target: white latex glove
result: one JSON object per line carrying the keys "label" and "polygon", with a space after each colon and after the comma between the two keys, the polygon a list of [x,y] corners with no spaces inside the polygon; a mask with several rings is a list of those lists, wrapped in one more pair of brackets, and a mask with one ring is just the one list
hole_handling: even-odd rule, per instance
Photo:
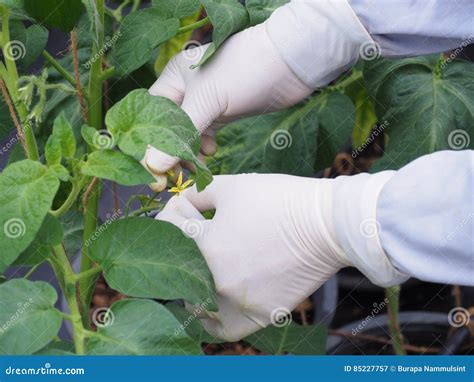
{"label": "white latex glove", "polygon": [[[172,198],[156,219],[168,221],[181,228],[183,232],[195,240],[205,258],[214,277],[218,294],[219,311],[202,320],[205,327],[212,335],[231,341],[237,340],[269,324],[284,324],[285,317],[299,303],[342,267],[350,264],[337,242],[331,216],[333,181],[278,175],[245,174],[232,176],[216,176],[211,184],[201,193],[192,188]],[[199,212],[216,208],[213,220],[205,220]]]}
{"label": "white latex glove", "polygon": [[[227,122],[242,116],[268,112],[287,107],[301,100],[313,91],[299,80],[282,59],[270,40],[266,30],[266,24],[261,24],[236,34],[227,40],[211,60],[202,67],[194,69],[189,68],[200,60],[208,45],[186,50],[175,56],[168,64],[159,78],[149,90],[151,94],[167,97],[179,105],[189,116],[202,137],[202,155],[213,155],[217,147],[213,137],[214,129]],[[156,174],[165,173],[178,163],[179,159],[168,155],[150,146],[145,155],[144,161],[155,176],[160,184],[167,184]]]}
{"label": "white latex glove", "polygon": [[[377,232],[371,231],[366,222],[374,218],[377,198],[382,187],[390,178],[393,172],[386,172],[373,175],[365,174],[335,179],[317,179],[275,174],[252,174],[216,176],[213,181],[204,191],[197,193],[195,188],[191,188],[170,200],[157,219],[171,222],[196,241],[214,277],[218,295],[219,311],[202,319],[203,326],[214,336],[230,341],[238,340],[270,324],[284,325],[287,314],[342,267],[355,265],[374,282],[387,285],[402,282],[407,278],[398,273],[387,259],[378,240]],[[213,220],[205,220],[199,211],[216,210]],[[345,208],[341,211],[339,205],[351,205],[350,209]],[[353,187],[357,187],[361,194],[355,193]],[[336,225],[344,228],[338,232]],[[345,198],[343,204],[338,198]]]}
{"label": "white latex glove", "polygon": [[[215,128],[238,117],[266,113],[293,105],[312,93],[317,88],[325,86],[354,64],[360,56],[366,55],[366,51],[377,50],[375,44],[346,0],[311,1],[305,0],[293,0],[288,4],[276,10],[266,22],[238,33],[231,37],[203,67],[196,69],[189,68],[199,61],[208,46],[187,50],[174,57],[150,90],[151,94],[167,97],[182,107],[189,116],[202,136],[202,155],[213,155],[217,147],[213,137]],[[180,161],[151,147],[147,151],[142,162],[155,176],[159,186],[166,186],[166,178],[155,175],[165,173]]]}

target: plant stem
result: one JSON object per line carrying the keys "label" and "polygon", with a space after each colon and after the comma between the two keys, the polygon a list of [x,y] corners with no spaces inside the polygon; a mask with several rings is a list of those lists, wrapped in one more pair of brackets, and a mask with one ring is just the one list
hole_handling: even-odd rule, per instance
{"label": "plant stem", "polygon": [[31,267],[31,268],[23,277],[24,279],[28,279],[36,270],[41,264],[40,262],[39,264],[37,264]]}
{"label": "plant stem", "polygon": [[[93,267],[93,263],[89,256],[88,240],[95,231],[98,223],[98,205],[100,197],[100,181],[93,184],[90,191],[90,195],[87,199],[84,208],[84,226],[80,272],[84,273]],[[102,129],[102,123],[103,115],[102,111],[103,89],[102,72],[103,56],[99,55],[100,58],[91,63],[91,67],[89,80],[88,121],[90,126],[98,130]],[[86,328],[90,328],[89,308],[97,279],[99,274],[94,274],[87,277],[81,278],[79,282],[80,288],[80,303],[83,322]],[[100,26],[98,34],[98,41],[94,43],[92,56],[95,56],[104,45],[104,30]],[[104,26],[105,0],[96,0],[96,6],[100,24]],[[92,146],[88,150],[93,151]]]}
{"label": "plant stem", "polygon": [[[51,55],[50,55],[46,50],[42,52],[42,55],[51,66],[68,82],[76,89],[76,82],[72,76],[68,73],[66,69],[62,67],[60,63]],[[83,94],[86,99],[89,97],[86,93],[84,88],[83,90]]]}
{"label": "plant stem", "polygon": [[351,74],[349,76],[345,77],[333,85],[329,86],[326,90],[331,91],[339,91],[344,92],[346,88],[353,84],[353,83],[363,79],[363,72],[360,70],[353,70]]}
{"label": "plant stem", "polygon": [[198,29],[201,27],[210,23],[210,19],[207,17],[205,17],[205,18],[189,25],[185,26],[182,27],[178,29],[177,35],[181,34]]}
{"label": "plant stem", "polygon": [[141,4],[141,0],[134,0],[133,5],[131,9],[131,13],[135,12],[140,6]]}
{"label": "plant stem", "polygon": [[115,74],[115,67],[111,67],[109,68],[108,68],[101,73],[100,80],[103,82],[110,78],[111,77]]}
{"label": "plant stem", "polygon": [[395,352],[398,355],[406,355],[406,352],[404,348],[403,339],[400,328],[398,319],[399,307],[400,286],[394,286],[385,289],[385,292],[388,303],[387,304],[387,309],[389,320],[389,329],[391,337],[391,342]]}
{"label": "plant stem", "polygon": [[144,206],[130,213],[130,216],[139,216],[143,214],[144,213],[155,211],[160,209],[160,206]]}
{"label": "plant stem", "polygon": [[81,280],[82,279],[87,278],[90,276],[99,274],[102,270],[102,267],[100,266],[96,266],[92,268],[91,268],[86,271],[74,275],[74,279],[77,281]]}
{"label": "plant stem", "polygon": [[49,212],[55,217],[59,217],[66,213],[72,206],[76,200],[83,186],[83,182],[73,181],[71,191],[64,203],[57,209]]}
{"label": "plant stem", "polygon": [[51,263],[56,274],[59,282],[63,289],[70,311],[70,315],[69,315],[73,328],[73,338],[76,352],[79,356],[85,354],[85,346],[84,339],[85,341],[84,329],[77,299],[76,294],[75,275],[70,264],[62,243],[53,247],[53,257]]}
{"label": "plant stem", "polygon": [[28,120],[28,111],[24,103],[19,101],[18,84],[18,73],[14,57],[3,49],[8,47],[10,43],[9,18],[9,12],[8,8],[2,5],[0,8],[0,13],[2,16],[2,27],[1,36],[2,50],[6,67],[6,71],[2,69],[2,77],[4,78],[9,94],[18,113],[22,126],[26,123],[28,124],[27,128],[22,128],[25,139],[27,154],[28,158],[35,161],[39,160],[39,153],[34,133]]}

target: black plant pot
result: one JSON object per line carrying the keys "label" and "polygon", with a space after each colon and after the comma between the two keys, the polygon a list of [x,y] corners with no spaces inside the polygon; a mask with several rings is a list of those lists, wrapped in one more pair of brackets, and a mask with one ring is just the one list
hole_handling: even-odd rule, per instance
{"label": "black plant pot", "polygon": [[[337,332],[348,333],[348,337],[336,335],[329,335],[327,342],[327,354],[334,355],[389,355],[394,354],[392,346],[388,343],[381,343],[371,339],[371,336],[382,338],[389,338],[388,317],[386,314],[375,317],[364,325],[362,325],[362,320],[357,321],[340,328]],[[446,346],[457,331],[449,324],[448,314],[418,311],[400,313],[399,320],[406,343],[420,348],[425,347],[432,350],[436,349],[436,354],[443,354],[447,348]],[[465,338],[462,343],[456,343],[455,354],[474,354],[474,349],[465,347],[465,345],[469,338]],[[425,354],[433,354],[433,352],[426,352]],[[413,354],[423,354],[423,353],[414,352]],[[364,338],[364,336],[369,336],[369,338]],[[408,350],[408,354],[412,353]]]}

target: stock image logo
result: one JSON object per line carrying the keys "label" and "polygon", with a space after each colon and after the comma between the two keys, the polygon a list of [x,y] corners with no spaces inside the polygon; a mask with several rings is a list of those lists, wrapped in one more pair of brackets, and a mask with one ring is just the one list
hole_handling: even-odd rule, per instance
{"label": "stock image logo", "polygon": [[26,228],[25,224],[23,220],[18,218],[11,218],[4,223],[4,234],[9,238],[14,239],[22,237],[26,232]]}
{"label": "stock image logo", "polygon": [[94,310],[94,311],[92,315],[92,322],[98,327],[106,327],[110,326],[114,323],[114,319],[115,319],[113,311],[109,308],[105,307],[101,307]]}
{"label": "stock image logo", "polygon": [[276,130],[271,134],[270,139],[270,144],[273,149],[278,150],[283,150],[287,148],[291,147],[293,141],[292,136],[287,130],[279,129],[280,130]]}
{"label": "stock image logo", "polygon": [[26,54],[26,48],[24,44],[20,41],[16,40],[11,40],[13,41],[8,42],[3,49],[4,54],[7,59],[12,60],[14,61],[19,60],[24,58]]}
{"label": "stock image logo", "polygon": [[270,315],[270,321],[273,326],[278,327],[283,327],[291,324],[292,322],[292,317],[291,313],[289,309],[282,307],[280,307],[273,310]]}

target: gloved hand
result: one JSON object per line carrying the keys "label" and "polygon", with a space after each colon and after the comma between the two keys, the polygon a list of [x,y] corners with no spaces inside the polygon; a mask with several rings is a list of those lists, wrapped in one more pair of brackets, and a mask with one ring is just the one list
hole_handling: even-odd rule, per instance
{"label": "gloved hand", "polygon": [[[189,68],[199,61],[207,46],[184,51],[171,60],[159,78],[150,89],[151,94],[167,97],[182,107],[189,116],[202,136],[202,154],[211,156],[216,150],[216,144],[213,138],[214,129],[229,121],[243,116],[266,113],[292,105],[303,99],[317,88],[325,86],[354,64],[364,50],[373,48],[374,43],[347,1],[319,1],[293,0],[286,5],[276,10],[266,22],[238,33],[225,42],[214,57],[202,67],[197,69]],[[159,186],[165,187],[166,179],[162,176],[156,176],[169,170],[180,161],[151,147],[147,151],[142,162],[156,177]]]}
{"label": "gloved hand", "polygon": [[[218,293],[219,312],[202,321],[205,327],[211,334],[230,341],[237,340],[271,323],[277,324],[298,304],[341,268],[350,264],[337,242],[331,214],[333,202],[332,197],[333,181],[277,175],[244,174],[232,176],[216,176],[211,184],[201,193],[192,188],[172,198],[157,218],[174,224],[195,240],[205,258],[214,277]],[[216,208],[213,220],[205,220],[200,212]]]}
{"label": "gloved hand", "polygon": [[[318,288],[342,267],[355,265],[373,281],[381,285],[395,284],[406,279],[395,270],[387,259],[378,240],[378,232],[374,232],[373,226],[364,226],[375,214],[375,206],[380,189],[394,172],[386,172],[373,175],[363,174],[351,177],[341,177],[337,179],[317,179],[275,174],[252,174],[215,176],[213,181],[204,191],[197,193],[194,187],[171,199],[156,219],[171,222],[196,241],[214,277],[218,295],[219,312],[209,314],[201,320],[206,329],[215,336],[230,341],[238,340],[270,324],[279,325],[285,323],[285,317],[298,304]],[[207,221],[199,212],[216,209],[213,219]],[[359,201],[364,209],[359,212]],[[355,186],[362,194],[354,192]],[[337,224],[342,228],[338,233]]]}
{"label": "gloved hand", "polygon": [[[193,69],[189,68],[200,60],[208,45],[186,50],[175,56],[168,64],[159,78],[149,90],[151,94],[167,97],[179,105],[189,116],[202,137],[202,155],[213,155],[217,147],[213,137],[215,129],[224,123],[242,116],[268,112],[287,107],[301,100],[313,91],[299,80],[285,63],[269,39],[265,24],[261,24],[236,34],[226,41],[215,56],[203,67]],[[166,172],[179,162],[179,159],[168,155],[150,146],[142,162],[156,176],[158,184],[166,185],[166,181],[158,175]]]}

